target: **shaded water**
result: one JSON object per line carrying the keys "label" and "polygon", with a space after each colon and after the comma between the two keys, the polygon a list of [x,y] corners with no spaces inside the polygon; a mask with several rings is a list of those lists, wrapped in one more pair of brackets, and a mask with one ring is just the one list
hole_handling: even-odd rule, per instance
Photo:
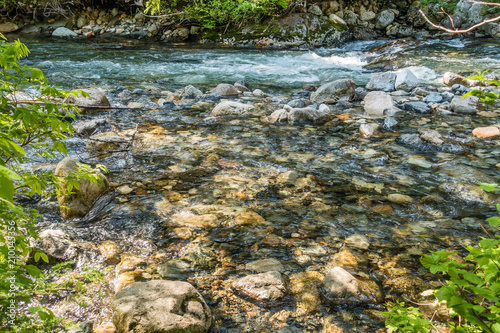
{"label": "shaded water", "polygon": [[[213,106],[190,100],[174,108],[114,109],[82,119],[103,117],[120,132],[130,136],[138,125],[132,151],[98,158],[85,151],[86,138],[75,137],[68,140],[69,155],[91,164],[102,163],[110,169],[109,179],[114,187],[128,185],[134,191],[117,197],[104,212],[91,221],[60,219],[54,202],[39,204],[45,213],[40,225],[65,229],[78,239],[96,244],[106,240],[116,241],[122,250],[145,259],[147,278],[159,278],[158,267],[171,259],[181,259],[194,268],[183,277],[198,288],[214,312],[213,332],[270,332],[319,331],[332,322],[350,332],[372,332],[382,327],[373,312],[383,308],[377,303],[358,306],[330,306],[318,295],[311,308],[300,304],[300,292],[291,292],[280,304],[271,307],[239,298],[230,289],[233,279],[253,273],[244,266],[259,259],[275,258],[284,265],[284,275],[293,280],[306,271],[324,272],[335,254],[345,247],[345,238],[360,233],[369,239],[369,250],[358,250],[369,262],[348,269],[358,277],[371,279],[381,286],[389,301],[395,295],[411,295],[411,288],[418,289],[419,283],[399,285],[392,281],[418,276],[419,282],[428,283],[432,280],[418,264],[418,256],[432,249],[460,248],[461,244],[474,244],[483,233],[480,223],[493,214],[493,207],[454,186],[450,192],[439,188],[443,183],[472,185],[481,182],[499,182],[499,141],[477,141],[469,135],[474,127],[492,124],[492,119],[472,116],[397,114],[398,124],[375,139],[362,139],[358,134],[363,111],[358,107],[334,112],[350,114],[350,120],[336,119],[322,126],[302,125],[269,125],[259,120],[292,98],[290,94],[306,83],[317,85],[326,81],[349,77],[363,86],[374,72],[363,67],[378,56],[366,50],[383,42],[356,42],[342,48],[310,51],[275,51],[193,48],[125,42],[116,44],[34,41],[27,44],[33,52],[28,64],[41,67],[52,82],[67,88],[93,84],[105,87],[112,105],[122,106],[133,100],[147,104],[161,97],[159,93],[142,89],[174,90],[189,84],[208,90],[219,83],[246,79],[256,88],[275,94],[266,100],[249,97],[243,99],[257,104],[257,111],[249,119],[234,118],[217,121],[207,118]],[[444,71],[472,72],[487,67],[500,72],[500,55],[495,54],[495,42],[479,44],[454,40],[419,42],[390,49],[389,54],[397,54],[397,68],[413,68],[425,85],[436,84]],[[80,320],[87,319],[100,323],[110,320],[109,300],[113,293],[114,280],[102,288],[107,296],[101,300],[89,300],[89,308],[68,307],[61,313]],[[394,140],[404,133],[416,133],[423,129],[437,129],[449,145],[442,148],[429,145],[410,147]],[[182,216],[212,214],[217,218],[205,227],[182,227]],[[265,219],[259,224],[238,222],[237,216],[248,211],[255,212]],[[404,194],[414,198],[411,204],[388,203],[387,194]],[[80,257],[79,265],[96,264],[95,246]],[[285,321],[273,320],[273,316],[285,311]],[[127,87],[132,91],[124,96],[117,86]],[[416,160],[426,159],[430,167],[421,167]],[[289,181],[284,174],[290,171],[295,172]]]}

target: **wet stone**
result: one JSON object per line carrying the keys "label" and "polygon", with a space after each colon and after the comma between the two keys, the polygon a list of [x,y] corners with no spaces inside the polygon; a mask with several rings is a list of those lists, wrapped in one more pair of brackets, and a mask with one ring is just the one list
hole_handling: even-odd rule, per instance
{"label": "wet stone", "polygon": [[347,246],[356,249],[363,250],[367,250],[370,246],[370,244],[366,236],[358,234],[354,234],[346,238],[345,243]]}
{"label": "wet stone", "polygon": [[246,264],[245,267],[246,270],[258,272],[264,272],[275,271],[283,273],[286,270],[279,260],[271,258],[267,259],[263,259],[254,261]]}
{"label": "wet stone", "polygon": [[158,274],[163,278],[169,280],[184,280],[188,277],[193,273],[193,269],[191,267],[189,263],[179,260],[171,260],[157,267]]}
{"label": "wet stone", "polygon": [[290,277],[290,291],[293,295],[298,314],[314,313],[322,309],[321,292],[320,287],[325,276],[319,272],[313,271],[307,271],[294,274]]}
{"label": "wet stone", "polygon": [[388,196],[388,200],[393,203],[400,204],[410,204],[413,202],[413,198],[410,197],[410,196],[399,194],[389,194]]}
{"label": "wet stone", "polygon": [[237,280],[232,283],[232,288],[246,296],[259,301],[272,302],[276,301],[285,296],[286,290],[285,281],[279,272],[274,271],[264,273],[246,276]]}

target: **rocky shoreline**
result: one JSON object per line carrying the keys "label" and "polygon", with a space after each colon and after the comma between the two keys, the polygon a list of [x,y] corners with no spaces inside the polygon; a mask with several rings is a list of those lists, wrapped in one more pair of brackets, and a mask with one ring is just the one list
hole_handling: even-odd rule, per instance
{"label": "rocky shoreline", "polygon": [[[325,1],[297,8],[296,11],[281,18],[257,23],[250,23],[240,27],[222,27],[204,31],[197,22],[186,22],[181,17],[171,16],[158,18],[145,15],[142,7],[102,9],[98,6],[74,10],[71,16],[66,17],[60,16],[35,18],[28,16],[24,18],[20,14],[14,20],[6,16],[0,19],[0,32],[5,34],[12,33],[29,36],[52,36],[60,38],[122,37],[130,39],[146,39],[159,40],[170,43],[181,43],[214,44],[226,46],[268,48],[301,48],[338,46],[353,40],[365,40],[379,38],[401,38],[405,37],[426,38],[438,38],[450,35],[428,26],[418,11],[421,7],[416,3],[405,1],[383,5],[374,0],[364,0],[357,6],[347,4],[341,1]],[[466,28],[491,15],[483,6],[462,0],[458,4],[453,16],[455,28]],[[466,36],[500,38],[500,24],[491,23]],[[425,11],[434,14],[443,26],[450,26],[447,16],[440,16],[438,4],[433,4]]]}
{"label": "rocky shoreline", "polygon": [[[174,91],[117,88],[106,92],[94,87],[87,90],[93,98],[72,100],[88,113],[75,125],[77,136],[68,142],[70,150],[91,163],[104,163],[110,170],[109,185],[116,194],[107,200],[113,203],[111,212],[99,206],[83,217],[84,229],[52,215],[57,202],[39,203],[41,212],[49,212],[40,248],[58,260],[92,258],[111,271],[99,288],[109,295],[104,301],[88,299],[91,311],[76,317],[67,301],[54,304],[56,314],[95,322],[94,333],[127,332],[127,327],[139,327],[145,331],[214,332],[382,332],[384,303],[403,298],[424,304],[421,310],[430,315],[439,308],[441,321],[450,316],[426,291],[441,285],[437,279],[418,266],[418,257],[432,249],[455,249],[479,236],[482,216],[492,210],[498,198],[479,189],[474,183],[498,180],[500,141],[500,110],[498,102],[485,110],[476,97],[459,98],[478,83],[451,73],[444,73],[442,86],[423,86],[410,70],[376,73],[365,87],[357,87],[351,79],[339,79],[316,88],[309,85],[289,95],[271,95],[244,82],[222,83],[206,93],[192,86]],[[99,113],[95,106],[109,106],[111,110]]]}

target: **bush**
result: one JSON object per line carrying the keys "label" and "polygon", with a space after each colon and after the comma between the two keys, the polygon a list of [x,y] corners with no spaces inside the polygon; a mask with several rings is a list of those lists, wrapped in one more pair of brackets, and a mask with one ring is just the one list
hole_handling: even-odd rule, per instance
{"label": "bush", "polygon": [[164,13],[170,13],[176,11],[183,12],[186,18],[190,20],[199,22],[205,28],[211,29],[218,25],[231,24],[240,24],[247,21],[255,21],[260,19],[265,16],[274,16],[278,14],[295,0],[211,0],[181,1],[149,0],[146,4],[146,11],[153,14]]}
{"label": "bush", "polygon": [[[74,106],[61,104],[57,101],[70,94],[49,85],[41,70],[20,65],[19,60],[29,54],[28,48],[18,41],[9,44],[0,33],[0,278],[0,324],[10,332],[56,332],[61,326],[62,319],[55,317],[51,311],[40,306],[31,306],[33,300],[45,290],[38,288],[35,279],[44,275],[37,267],[26,263],[28,257],[33,256],[35,261],[49,261],[43,252],[30,248],[30,238],[38,238],[36,223],[38,216],[37,211],[25,209],[16,203],[15,198],[21,195],[31,197],[51,194],[60,189],[56,177],[51,173],[27,172],[21,165],[27,161],[26,150],[44,158],[55,158],[57,153],[66,154],[67,149],[63,141],[74,131],[70,121],[78,111]],[[92,181],[96,177],[91,173],[70,174],[72,180],[83,177]],[[62,109],[69,110],[63,115]]]}
{"label": "bush", "polygon": [[[456,252],[437,251],[423,256],[420,260],[423,266],[429,269],[431,273],[442,273],[449,277],[445,285],[435,292],[436,298],[441,302],[446,302],[446,306],[452,310],[451,317],[459,317],[458,321],[449,322],[452,332],[470,333],[483,332],[500,333],[500,236],[496,235],[494,239],[490,238],[484,238],[479,242],[479,246],[465,246],[469,253],[461,262],[449,257],[458,253]],[[387,317],[386,324],[389,332],[429,332],[432,326],[430,321],[422,317],[417,308],[404,308],[404,303],[398,303],[397,305],[389,304],[389,311],[383,314]],[[500,190],[496,184],[480,184],[482,189],[491,192]],[[494,216],[487,220],[492,227],[500,227],[500,217]],[[497,208],[500,214],[500,203]]]}

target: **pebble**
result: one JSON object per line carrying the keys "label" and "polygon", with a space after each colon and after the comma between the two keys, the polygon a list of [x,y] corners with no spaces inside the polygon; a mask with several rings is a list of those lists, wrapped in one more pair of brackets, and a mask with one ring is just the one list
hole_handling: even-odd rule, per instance
{"label": "pebble", "polygon": [[409,204],[413,202],[413,198],[409,196],[400,194],[389,194],[388,196],[388,200],[393,203],[400,204]]}

